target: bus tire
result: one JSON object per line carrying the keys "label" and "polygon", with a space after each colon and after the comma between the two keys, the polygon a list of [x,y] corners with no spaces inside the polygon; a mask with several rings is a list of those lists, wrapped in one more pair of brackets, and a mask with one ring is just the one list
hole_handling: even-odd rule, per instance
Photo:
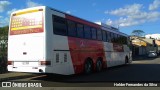
{"label": "bus tire", "polygon": [[101,59],[98,59],[96,63],[96,71],[98,71],[98,72],[102,70],[103,66],[102,61]]}
{"label": "bus tire", "polygon": [[84,73],[86,74],[90,74],[92,71],[93,67],[92,60],[88,59],[85,61],[84,68]]}
{"label": "bus tire", "polygon": [[125,64],[128,64],[129,62],[128,56],[126,56],[125,59]]}

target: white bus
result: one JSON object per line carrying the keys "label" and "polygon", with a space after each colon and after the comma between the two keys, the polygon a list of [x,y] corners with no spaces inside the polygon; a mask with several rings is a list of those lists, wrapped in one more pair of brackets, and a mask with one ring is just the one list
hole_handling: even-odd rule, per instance
{"label": "white bus", "polygon": [[45,6],[40,6],[38,7],[34,7],[16,11],[11,14],[10,20],[10,24],[8,40],[8,71],[20,72],[43,73],[52,73],[66,75],[75,74],[84,72],[86,73],[90,73],[94,71],[99,71],[105,68],[123,64],[131,63],[132,60],[130,50],[128,46],[129,41],[127,35],[121,32],[115,28],[110,26],[99,25],[88,21],[65,13]]}

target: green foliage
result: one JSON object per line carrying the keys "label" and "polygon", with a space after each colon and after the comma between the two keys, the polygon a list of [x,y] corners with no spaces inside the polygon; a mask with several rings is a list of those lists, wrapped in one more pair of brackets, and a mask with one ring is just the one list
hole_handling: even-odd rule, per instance
{"label": "green foliage", "polygon": [[8,34],[8,31],[9,27],[7,26],[3,27],[0,27],[0,57],[6,56],[7,50]]}
{"label": "green foliage", "polygon": [[132,33],[132,35],[140,37],[145,33],[143,30],[133,30]]}
{"label": "green foliage", "polygon": [[7,51],[8,37],[8,31],[9,27],[7,26],[3,27],[0,27],[0,73],[2,73],[6,72],[7,68]]}
{"label": "green foliage", "polygon": [[9,26],[4,26],[6,27],[0,27],[0,35],[7,35],[8,33]]}

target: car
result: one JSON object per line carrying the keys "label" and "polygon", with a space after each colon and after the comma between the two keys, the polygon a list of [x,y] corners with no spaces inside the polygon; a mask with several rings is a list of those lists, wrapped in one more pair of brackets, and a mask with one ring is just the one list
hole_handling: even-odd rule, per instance
{"label": "car", "polygon": [[148,56],[149,57],[157,57],[157,53],[154,51],[149,51]]}

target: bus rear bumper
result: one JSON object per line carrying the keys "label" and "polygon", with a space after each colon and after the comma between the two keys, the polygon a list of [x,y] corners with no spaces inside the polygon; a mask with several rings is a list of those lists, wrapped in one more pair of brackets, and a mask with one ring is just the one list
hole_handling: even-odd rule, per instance
{"label": "bus rear bumper", "polygon": [[[20,66],[22,67],[18,66],[20,67],[14,67],[11,65],[10,65],[6,68],[8,68],[8,71],[19,72],[24,72],[37,73],[47,73],[47,67],[26,67]],[[49,72],[48,71],[48,73],[49,73]]]}

